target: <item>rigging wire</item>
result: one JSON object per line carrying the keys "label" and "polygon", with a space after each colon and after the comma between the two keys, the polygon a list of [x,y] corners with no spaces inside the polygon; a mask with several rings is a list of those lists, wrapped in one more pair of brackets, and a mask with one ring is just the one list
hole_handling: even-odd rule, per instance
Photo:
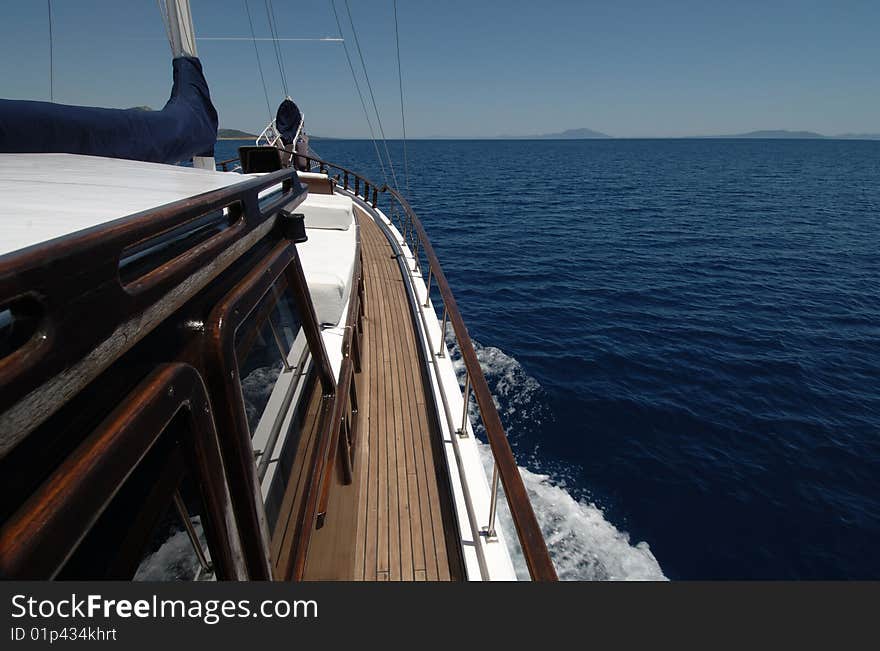
{"label": "rigging wire", "polygon": [[353,19],[351,14],[348,0],[344,0],[356,45],[373,106],[386,155],[396,191],[399,192],[399,188],[392,160],[385,135],[376,101],[366,68],[362,52]]}
{"label": "rigging wire", "polygon": [[369,129],[371,138],[384,180],[387,186],[388,179],[385,167],[376,141],[374,129],[366,105],[348,49],[347,44],[343,37],[341,22],[335,4],[335,0],[329,0],[337,25],[339,36],[342,40],[343,45],[346,58],[363,110]]}
{"label": "rigging wire", "polygon": [[49,50],[49,75],[50,97],[50,101],[54,103],[54,61],[53,26],[52,7],[51,0],[47,0],[48,18]]}
{"label": "rigging wire", "polygon": [[157,0],[158,7],[163,23],[166,33],[167,38],[170,44],[172,40],[169,17],[168,15],[167,6],[164,0]]}
{"label": "rigging wire", "polygon": [[406,133],[406,126],[404,104],[404,96],[402,79],[398,21],[397,4],[397,0],[393,0],[393,8],[395,31],[395,37],[397,56],[397,61],[399,85],[402,131],[404,168],[404,175],[407,193],[408,197],[410,194],[410,190],[408,170],[407,140]]}
{"label": "rigging wire", "polygon": [[319,152],[312,147],[311,143],[310,142],[308,146],[309,151],[309,155],[314,158],[325,160],[320,154]]}
{"label": "rigging wire", "polygon": [[274,8],[271,0],[265,0],[265,6],[271,34],[272,34],[275,53],[281,79],[284,96],[289,97],[286,75],[279,43],[274,12]]}
{"label": "rigging wire", "polygon": [[268,95],[267,87],[261,63],[261,58],[259,53],[259,49],[257,45],[251,13],[249,9],[249,5],[248,0],[243,0],[249,22],[251,37],[254,47],[259,72],[266,103],[267,111],[270,121],[272,118],[272,111]]}
{"label": "rigging wire", "polygon": [[226,37],[206,37],[202,36],[195,39],[201,41],[244,41],[248,40],[257,41],[299,42],[342,42],[343,39],[334,37],[281,37],[277,38],[265,37],[238,37],[234,36]]}

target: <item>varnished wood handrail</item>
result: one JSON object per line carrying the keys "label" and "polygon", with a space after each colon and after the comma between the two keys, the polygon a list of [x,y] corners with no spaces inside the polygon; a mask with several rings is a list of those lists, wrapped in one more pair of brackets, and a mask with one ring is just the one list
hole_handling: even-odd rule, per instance
{"label": "varnished wood handrail", "polygon": [[[29,298],[35,305],[35,328],[27,342],[0,358],[0,458],[6,454],[66,401],[187,300],[241,256],[257,240],[270,230],[278,211],[305,196],[294,171],[285,169],[184,199],[0,256],[0,305]],[[126,251],[217,211],[229,210],[230,224],[169,260],[152,265],[138,277],[122,282],[118,266]],[[260,203],[259,193],[278,186],[283,190]]]}
{"label": "varnished wood handrail", "polygon": [[236,163],[240,161],[240,157],[234,157],[232,158],[217,162],[216,165],[218,167],[224,172],[229,171],[228,166],[233,163]]}
{"label": "varnished wood handrail", "polygon": [[310,163],[318,163],[321,169],[335,169],[352,176],[356,179],[355,188],[362,184],[374,189],[372,201],[365,190],[364,199],[376,207],[376,192],[387,192],[401,207],[416,238],[414,254],[418,260],[418,246],[422,248],[428,262],[429,272],[435,280],[461,351],[462,358],[480,411],[490,446],[531,578],[538,581],[557,581],[557,575],[506,435],[463,319],[458,309],[456,301],[430,240],[419,218],[406,199],[399,192],[385,184],[379,186],[368,179],[346,168],[315,157],[303,156]]}
{"label": "varnished wood handrail", "polygon": [[245,578],[235,531],[230,530],[226,510],[230,495],[222,471],[223,465],[213,413],[202,378],[196,369],[184,363],[159,365],[102,424],[81,444],[0,529],[0,575],[5,578],[46,579],[54,577],[70,557],[121,488],[177,415],[182,412],[186,415],[186,435],[181,438],[190,471],[199,483],[205,506],[205,530],[218,576],[221,580]]}

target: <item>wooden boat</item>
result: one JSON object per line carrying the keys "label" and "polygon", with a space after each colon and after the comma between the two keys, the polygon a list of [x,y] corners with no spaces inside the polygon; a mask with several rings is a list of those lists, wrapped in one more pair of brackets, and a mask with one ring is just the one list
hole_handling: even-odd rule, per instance
{"label": "wooden boat", "polygon": [[[554,568],[461,314],[423,225],[403,195],[339,165],[303,154],[286,167],[279,148],[265,147],[221,166],[241,165],[239,172],[167,164],[72,153],[0,153],[2,241],[0,245],[0,472],[4,488],[0,516],[0,572],[4,578],[51,579],[387,580],[515,580],[518,567],[535,580],[556,580]],[[466,379],[461,387],[447,345],[454,338]],[[471,420],[480,418],[488,444],[478,444]],[[175,15],[189,16],[187,2],[178,0]]]}

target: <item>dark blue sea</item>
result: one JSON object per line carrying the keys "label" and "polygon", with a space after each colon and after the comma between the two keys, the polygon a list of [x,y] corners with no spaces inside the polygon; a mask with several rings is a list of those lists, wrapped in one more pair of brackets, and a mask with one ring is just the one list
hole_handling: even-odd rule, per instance
{"label": "dark blue sea", "polygon": [[[776,579],[880,578],[880,142],[803,140],[692,140],[524,141],[409,141],[408,191],[400,141],[390,143],[397,179],[427,228],[474,339],[561,574],[566,578]],[[383,181],[371,141],[313,141],[318,154]]]}

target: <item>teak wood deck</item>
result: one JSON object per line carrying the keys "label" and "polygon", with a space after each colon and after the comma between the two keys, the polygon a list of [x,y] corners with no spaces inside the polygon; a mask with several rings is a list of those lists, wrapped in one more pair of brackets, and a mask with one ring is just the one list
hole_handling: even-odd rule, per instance
{"label": "teak wood deck", "polygon": [[360,229],[366,290],[362,370],[357,379],[361,432],[356,454],[353,483],[347,486],[338,480],[331,490],[324,526],[312,536],[305,579],[380,580],[458,580],[464,577],[444,460],[430,400],[426,398],[426,382],[402,273],[393,249],[380,228],[371,218],[356,208]]}

